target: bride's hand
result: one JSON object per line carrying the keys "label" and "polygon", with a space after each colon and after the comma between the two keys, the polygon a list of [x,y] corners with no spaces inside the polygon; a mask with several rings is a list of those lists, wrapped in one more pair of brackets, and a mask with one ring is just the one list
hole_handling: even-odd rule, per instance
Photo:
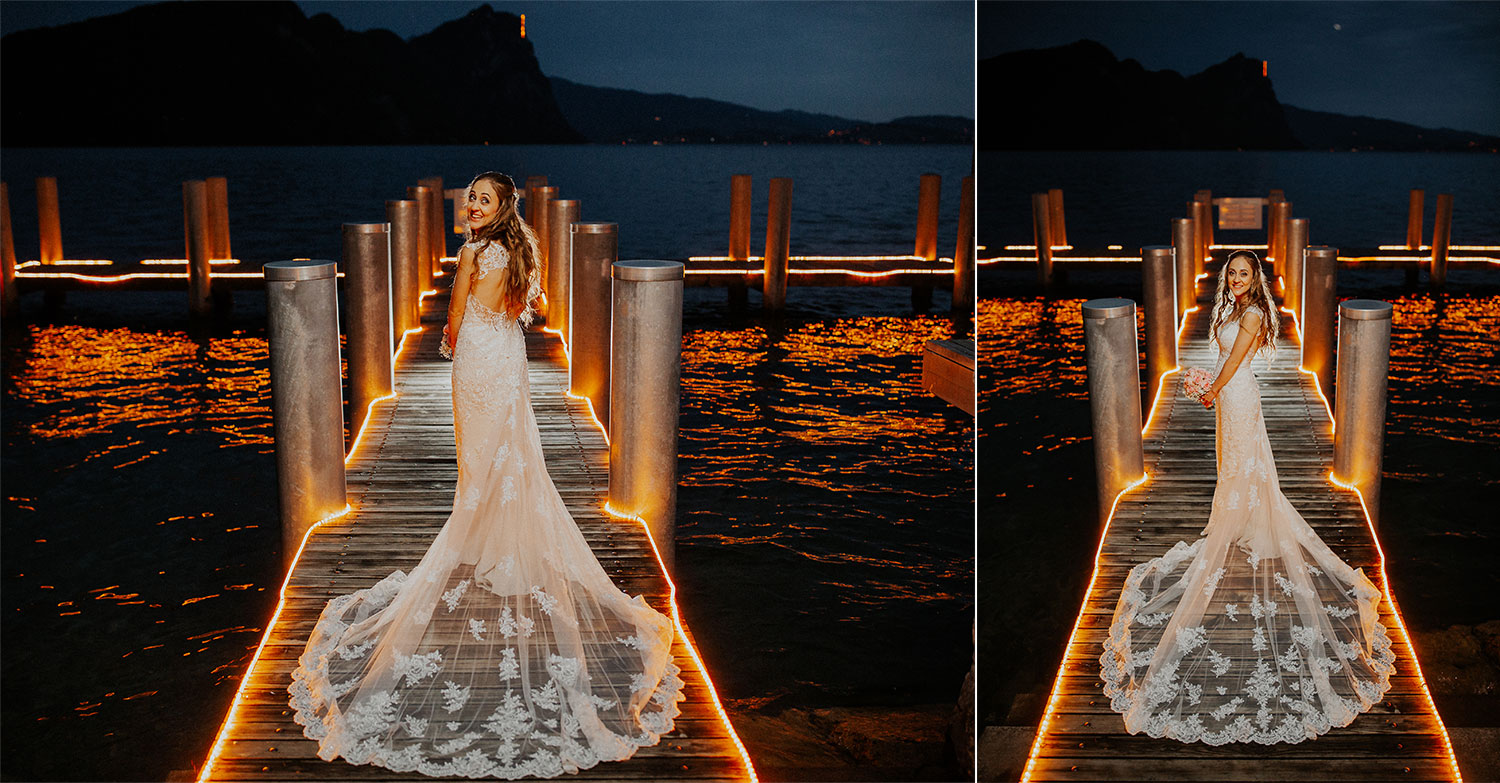
{"label": "bride's hand", "polygon": [[1216,397],[1217,392],[1211,388],[1203,396],[1199,398],[1207,410],[1213,408],[1213,402]]}

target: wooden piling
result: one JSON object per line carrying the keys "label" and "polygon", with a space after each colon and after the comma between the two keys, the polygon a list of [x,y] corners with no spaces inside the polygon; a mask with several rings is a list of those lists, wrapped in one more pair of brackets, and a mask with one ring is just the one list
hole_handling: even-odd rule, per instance
{"label": "wooden piling", "polygon": [[57,181],[55,177],[38,177],[36,181],[36,192],[39,233],[39,259],[42,264],[54,264],[64,260],[60,227],[60,212]]}
{"label": "wooden piling", "polygon": [[[752,176],[747,174],[736,174],[731,176],[730,232],[728,255],[731,261],[748,262],[750,254],[752,194]],[[748,287],[743,277],[735,277],[728,286],[728,297],[731,308],[737,310],[744,309],[748,303]]]}
{"label": "wooden piling", "polygon": [[1423,218],[1425,191],[1421,189],[1410,189],[1409,194],[1409,201],[1406,245],[1408,250],[1420,250],[1423,231]]}
{"label": "wooden piling", "polygon": [[1435,289],[1442,290],[1446,284],[1446,273],[1449,249],[1453,204],[1453,195],[1444,193],[1437,196],[1433,238],[1430,259],[1430,282]]}
{"label": "wooden piling", "polygon": [[209,251],[212,260],[227,260],[233,258],[231,248],[227,201],[227,179],[223,177],[210,177],[205,180],[207,195]]}
{"label": "wooden piling", "polygon": [[3,281],[0,281],[0,318],[7,319],[15,317],[19,312],[19,298],[15,283],[15,271],[16,263],[7,183],[0,182],[0,263],[3,263]]}
{"label": "wooden piling", "polygon": [[1052,243],[1050,208],[1048,193],[1032,193],[1033,226],[1037,260],[1038,282],[1046,290],[1052,289]]}
{"label": "wooden piling", "polygon": [[938,257],[937,234],[941,188],[941,176],[934,173],[925,173],[920,176],[919,185],[919,198],[914,255],[929,261],[935,261]]}
{"label": "wooden piling", "polygon": [[789,237],[793,190],[793,180],[789,178],[773,178],[770,182],[770,195],[763,272],[763,307],[768,310],[778,311],[784,309],[785,304],[789,256]]}
{"label": "wooden piling", "polygon": [[975,195],[973,175],[963,177],[959,217],[958,236],[954,254],[954,276],[950,311],[955,315],[964,318],[972,317],[975,303],[975,274],[976,266],[974,202]]}
{"label": "wooden piling", "polygon": [[1068,245],[1065,223],[1065,214],[1062,189],[1052,188],[1047,191],[1050,222],[1052,240],[1051,244],[1055,247]]}
{"label": "wooden piling", "polygon": [[207,187],[202,179],[183,182],[182,190],[187,221],[186,229],[187,243],[189,309],[192,316],[202,316],[211,313],[213,308],[211,287],[212,283],[210,253]]}

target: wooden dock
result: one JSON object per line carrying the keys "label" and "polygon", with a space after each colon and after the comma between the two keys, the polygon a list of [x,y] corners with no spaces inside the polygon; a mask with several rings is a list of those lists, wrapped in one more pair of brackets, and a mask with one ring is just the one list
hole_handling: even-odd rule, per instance
{"label": "wooden dock", "polygon": [[[376,404],[362,437],[346,466],[350,512],[312,531],[285,586],[281,601],[198,780],[423,780],[425,776],[316,758],[316,742],[305,738],[288,705],[289,678],[316,620],[328,599],[369,586],[398,568],[410,573],[450,514],[457,469],[452,424],[450,365],[437,352],[448,300],[446,289],[423,302],[423,332],[410,335],[396,365],[396,397]],[[642,593],[650,604],[678,622],[673,656],[686,685],[674,731],[625,762],[606,762],[567,778],[571,780],[753,780],[756,773],[720,706],[673,603],[672,590],[643,525],[607,515],[608,447],[584,402],[566,397],[567,364],[559,338],[534,330],[526,335],[532,403],[538,420],[548,471],[588,542],[617,586],[633,595]]]}
{"label": "wooden dock", "polygon": [[[1386,595],[1379,613],[1394,643],[1396,675],[1384,700],[1348,726],[1299,744],[1211,746],[1128,734],[1103,692],[1099,658],[1126,575],[1133,566],[1166,552],[1177,540],[1194,541],[1207,520],[1216,480],[1214,414],[1176,392],[1176,373],[1170,375],[1144,431],[1146,482],[1122,494],[1104,532],[1086,599],[1070,639],[1022,779],[1037,781],[1454,781],[1458,776],[1457,763],[1390,595],[1381,555],[1357,494],[1329,483],[1333,449],[1331,418],[1311,375],[1298,370],[1299,343],[1289,314],[1282,312],[1283,328],[1274,365],[1258,358],[1252,366],[1259,380],[1264,413],[1283,492],[1339,557],[1363,571]],[[1196,310],[1189,312],[1179,345],[1179,366],[1213,368],[1217,355],[1207,339],[1211,288],[1203,285]]]}

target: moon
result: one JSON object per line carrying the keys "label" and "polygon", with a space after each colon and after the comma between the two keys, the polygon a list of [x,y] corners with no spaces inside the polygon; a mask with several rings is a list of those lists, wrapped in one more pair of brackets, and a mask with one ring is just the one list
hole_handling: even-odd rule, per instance
{"label": "moon", "polygon": [[1333,29],[1336,31],[1340,31],[1342,28],[1341,24],[1337,23],[1333,23]]}

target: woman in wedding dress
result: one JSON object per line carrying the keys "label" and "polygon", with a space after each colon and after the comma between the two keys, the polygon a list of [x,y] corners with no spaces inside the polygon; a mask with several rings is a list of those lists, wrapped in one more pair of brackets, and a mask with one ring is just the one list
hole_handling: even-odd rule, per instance
{"label": "woman in wedding dress", "polygon": [[477,176],[468,189],[468,239],[459,256],[443,349],[451,349],[454,419],[459,471],[453,512],[410,575],[397,570],[376,584],[328,602],[294,671],[290,702],[306,735],[319,741],[319,757],[433,775],[506,778],[549,777],[628,757],[672,729],[683,686],[671,657],[671,620],[614,586],[575,525],[547,472],[529,394],[523,331],[540,291],[535,236],[517,213],[517,188],[507,175],[491,172]]}
{"label": "woman in wedding dress", "polygon": [[1390,640],[1376,613],[1381,594],[1361,570],[1350,568],[1328,548],[1281,492],[1250,360],[1258,351],[1274,352],[1279,320],[1257,257],[1248,251],[1237,251],[1220,271],[1209,333],[1218,346],[1217,376],[1201,401],[1216,411],[1217,482],[1207,525],[1194,543],[1179,542],[1164,555],[1134,567],[1126,579],[1100,660],[1105,693],[1131,733],[1216,745],[1231,742],[1296,743],[1346,725],[1383,697],[1394,669]]}

